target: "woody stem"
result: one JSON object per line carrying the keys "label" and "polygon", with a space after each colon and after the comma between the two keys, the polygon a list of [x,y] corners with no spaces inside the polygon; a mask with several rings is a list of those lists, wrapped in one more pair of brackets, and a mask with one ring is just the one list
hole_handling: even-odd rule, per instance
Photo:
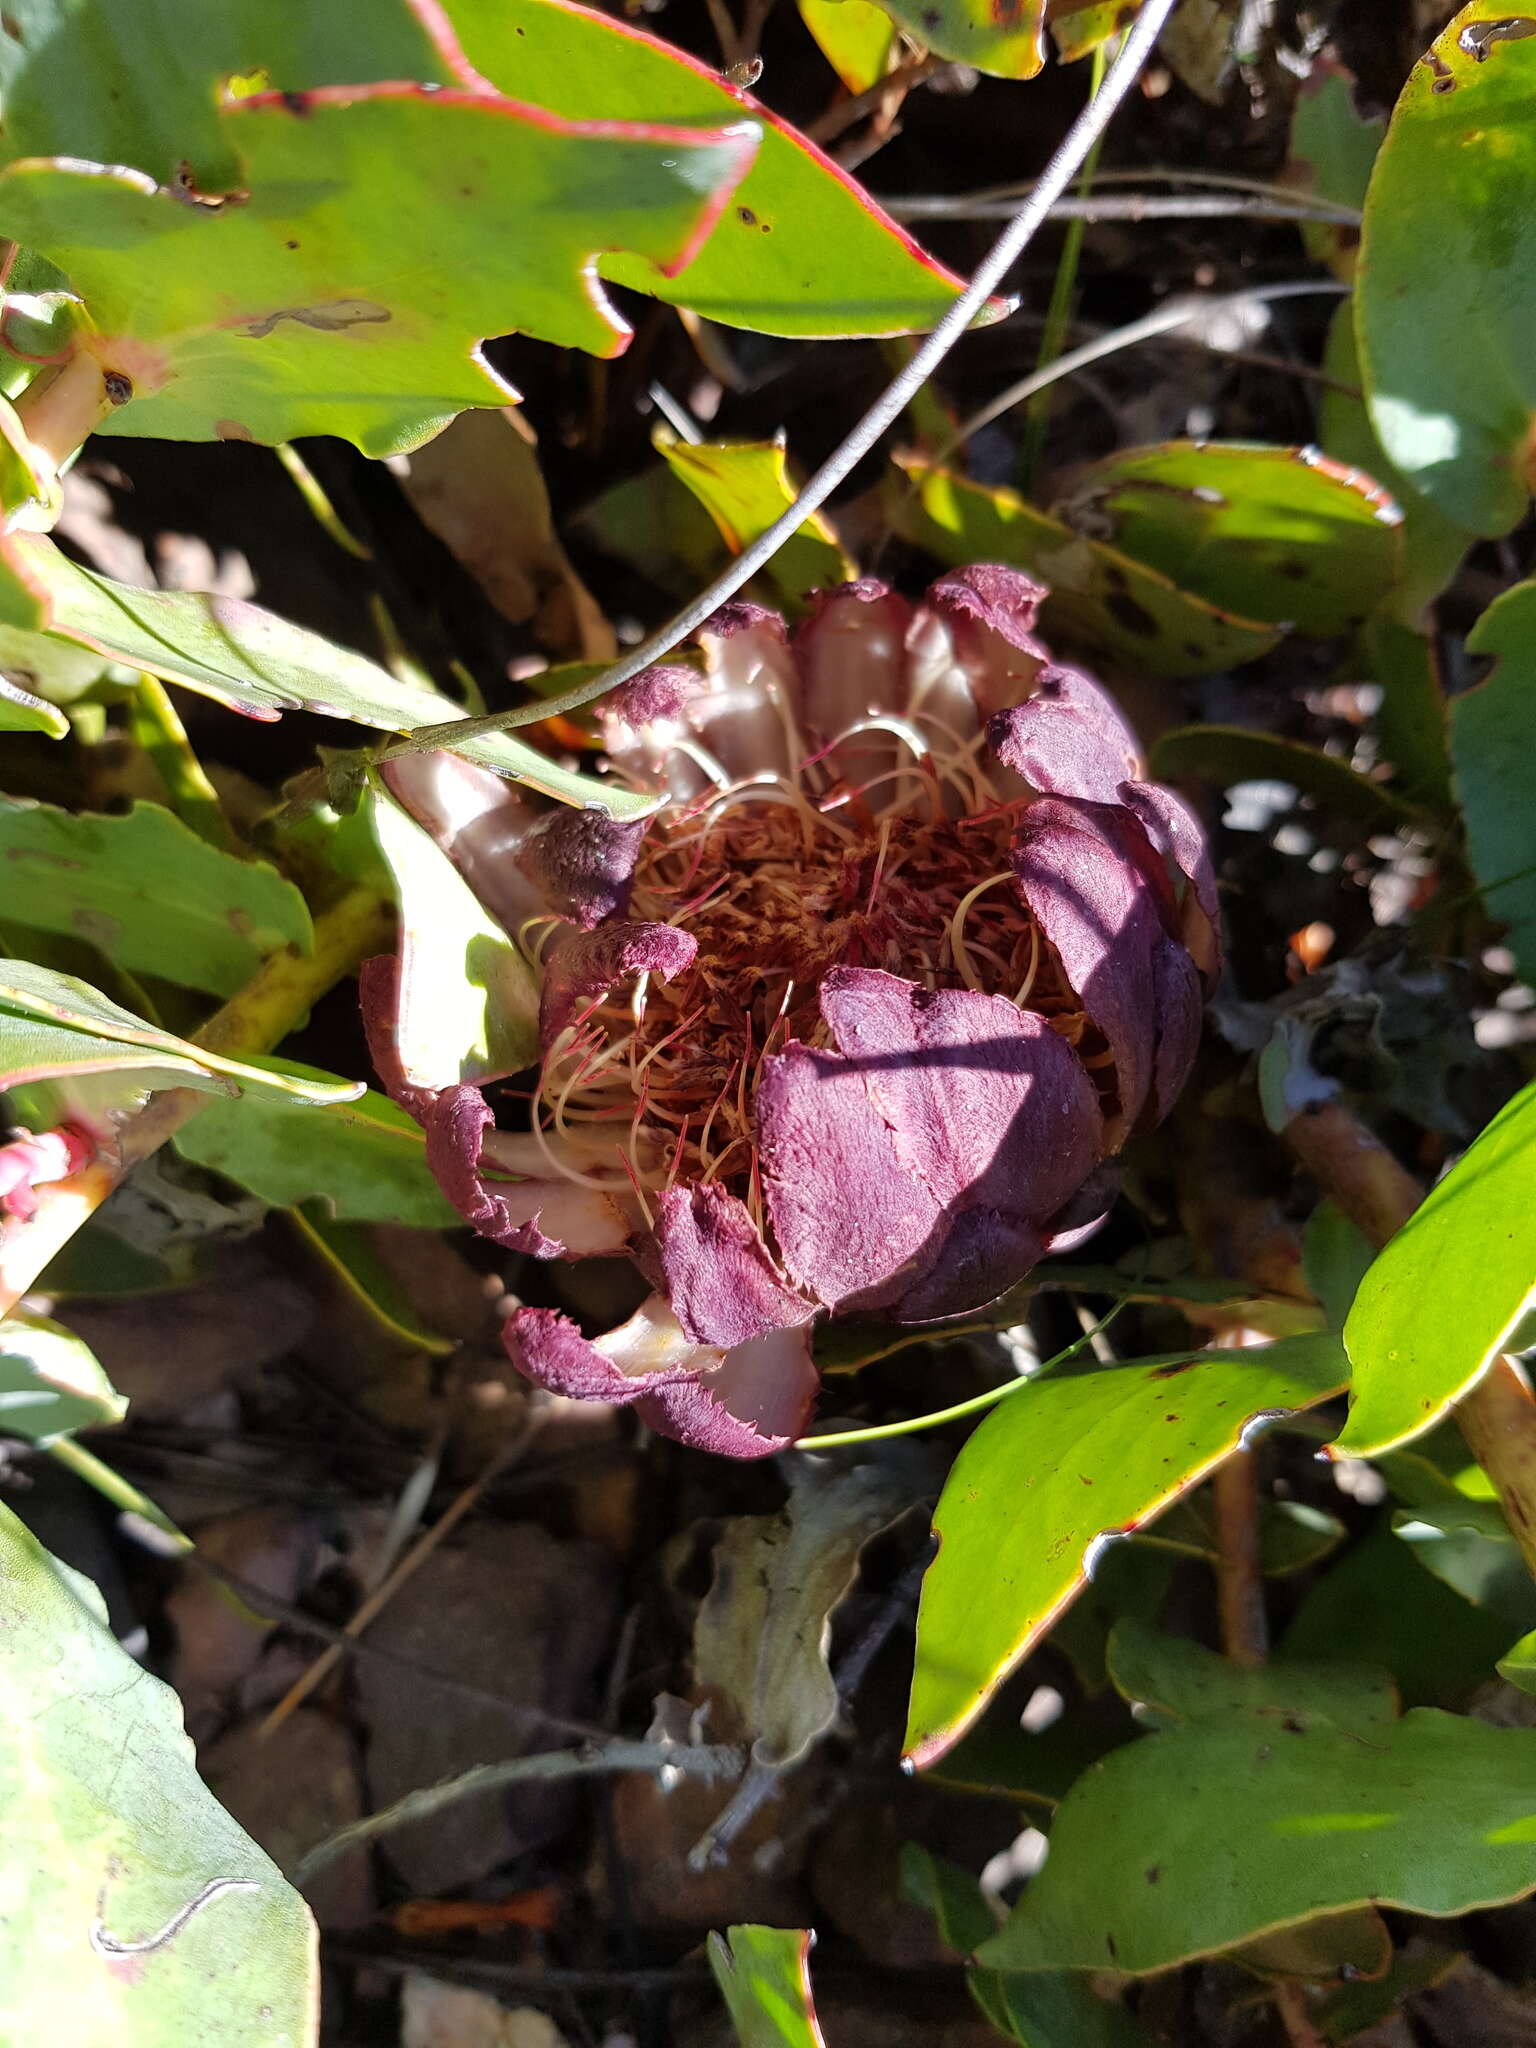
{"label": "woody stem", "polygon": [[[1345,1104],[1328,1101],[1298,1115],[1286,1125],[1283,1135],[1292,1150],[1336,1203],[1378,1248],[1386,1243],[1416,1210],[1423,1192],[1415,1180]],[[1500,1356],[1455,1407],[1453,1413],[1472,1454],[1496,1490],[1514,1538],[1531,1573],[1536,1578],[1536,1401],[1509,1357]]]}

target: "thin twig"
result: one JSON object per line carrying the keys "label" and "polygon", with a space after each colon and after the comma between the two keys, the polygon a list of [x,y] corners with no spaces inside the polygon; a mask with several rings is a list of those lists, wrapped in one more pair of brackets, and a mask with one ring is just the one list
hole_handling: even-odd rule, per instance
{"label": "thin twig", "polygon": [[[1129,31],[1101,91],[1082,111],[1035,185],[962,292],[883,393],[801,490],[794,503],[684,609],[581,692],[583,703],[596,700],[669,654],[763,569],[891,427],[975,319],[1046,220],[1051,207],[1071,183],[1144,66],[1176,0],[1148,0]],[[385,759],[462,743],[530,720],[528,708],[513,712],[419,728],[376,758]],[[546,703],[532,718],[547,717],[553,707]]]}
{"label": "thin twig", "polygon": [[[1077,284],[1087,222],[1081,216],[1068,219],[1036,359],[1036,369],[1045,369],[1063,352],[1077,297]],[[1031,495],[1044,451],[1054,397],[1054,385],[1046,385],[1028,403],[1015,472],[1022,492]],[[1102,88],[1107,48],[1101,43],[1093,52],[1090,91],[1095,97]],[[1086,159],[1081,176],[1085,196],[1098,163],[1098,144]]]}
{"label": "thin twig", "polygon": [[[344,1634],[357,1635],[380,1613],[403,1584],[414,1574],[478,1501],[492,1481],[522,1449],[525,1439],[520,1437],[502,1448],[483,1473],[452,1502],[440,1517],[406,1553],[345,1624]],[[341,1661],[341,1650],[334,1644],[312,1664],[273,1708],[258,1728],[257,1741],[266,1741]]]}
{"label": "thin twig", "polygon": [[432,1668],[425,1663],[361,1637],[349,1636],[345,1630],[275,1596],[251,1580],[229,1569],[196,1547],[185,1554],[184,1563],[196,1567],[228,1589],[259,1616],[299,1633],[334,1645],[342,1655],[372,1661],[444,1691],[502,1712],[516,1723],[588,1743],[607,1740],[609,1729],[510,1699],[492,1689]]}
{"label": "thin twig", "polygon": [[337,1831],[308,1850],[291,1870],[290,1881],[299,1889],[337,1858],[357,1846],[404,1825],[426,1818],[462,1800],[516,1784],[559,1781],[632,1772],[672,1771],[709,1780],[739,1774],[744,1760],[740,1749],[729,1745],[690,1745],[618,1740],[599,1747],[548,1752],[477,1766],[449,1780],[408,1793],[390,1805]]}
{"label": "thin twig", "polygon": [[[824,147],[845,133],[868,113],[878,112],[893,92],[906,93],[944,67],[947,61],[927,51],[907,60],[859,93],[837,104],[805,129],[807,137]],[[1007,218],[1015,210],[1009,207],[1001,217]]]}
{"label": "thin twig", "polygon": [[[1093,181],[1094,187],[1160,185],[1225,193],[1234,192],[1283,203],[1305,199],[1345,224],[1359,221],[1358,210],[1299,192],[1296,188],[1243,174],[1150,166],[1123,167],[1098,170]],[[1016,181],[985,188],[967,195],[939,195],[917,201],[937,213],[953,202],[961,205],[986,204],[1008,209],[1034,189],[1031,181]],[[1075,186],[1083,182],[1080,177],[1071,181]]]}
{"label": "thin twig", "polygon": [[1216,1469],[1212,1481],[1217,1560],[1216,1573],[1223,1652],[1233,1662],[1252,1669],[1264,1663],[1269,1649],[1261,1563],[1256,1452],[1239,1448]]}
{"label": "thin twig", "polygon": [[[1362,219],[1359,211],[1322,201],[1294,197],[1282,199],[1238,193],[1181,197],[1158,194],[1106,194],[1058,199],[1050,210],[1051,218],[1090,223],[1250,219],[1278,222],[1308,222],[1358,228]],[[981,197],[928,195],[883,199],[879,202],[896,219],[906,221],[933,219],[983,221],[1008,217],[1012,209],[1008,201]]]}
{"label": "thin twig", "polygon": [[1011,386],[966,420],[932,460],[939,464],[979,430],[1053,382],[1111,354],[1177,329],[1254,302],[1266,303],[1308,295],[1347,295],[1351,287],[1337,279],[1289,281],[1164,305],[1135,321],[1083,344]]}

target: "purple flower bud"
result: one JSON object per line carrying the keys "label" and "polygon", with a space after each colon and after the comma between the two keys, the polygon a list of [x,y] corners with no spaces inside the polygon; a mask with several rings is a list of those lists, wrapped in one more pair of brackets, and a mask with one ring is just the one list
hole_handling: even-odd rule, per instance
{"label": "purple flower bud", "polygon": [[1119,1145],[1167,1113],[1196,1055],[1202,994],[1220,968],[1215,884],[1199,824],[1174,795],[1146,781],[1133,734],[1097,681],[1057,661],[1034,631],[1043,588],[1014,570],[983,564],[941,578],[916,607],[873,580],[818,594],[796,634],[760,606],[728,605],[698,637],[704,665],[654,668],[614,694],[599,712],[613,772],[658,800],[642,827],[546,810],[461,764],[415,767],[395,788],[542,971],[541,1061],[525,1114],[496,1120],[477,1086],[424,1087],[402,1073],[391,1046],[392,963],[376,963],[364,986],[372,1047],[385,1084],[426,1127],[431,1165],[461,1215],[500,1244],[544,1258],[626,1250],[656,1291],[626,1325],[594,1340],[551,1311],[519,1309],[505,1327],[509,1354],[527,1376],[562,1396],[631,1404],[650,1428],[732,1456],[766,1455],[803,1432],[816,1395],[809,1331],[828,1312],[925,1322],[976,1310],[1015,1284],[1046,1251],[1082,1242],[1113,1202]]}

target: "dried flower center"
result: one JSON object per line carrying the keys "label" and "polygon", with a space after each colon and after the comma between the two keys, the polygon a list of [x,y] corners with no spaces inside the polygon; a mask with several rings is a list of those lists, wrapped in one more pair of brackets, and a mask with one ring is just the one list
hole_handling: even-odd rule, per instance
{"label": "dried flower center", "polygon": [[761,1224],[753,1107],[762,1061],[792,1037],[816,1046],[830,1042],[818,1006],[818,983],[834,965],[880,968],[933,988],[967,988],[1001,994],[1048,1018],[1112,1088],[1107,1057],[1014,884],[1007,855],[1021,804],[995,804],[973,816],[946,817],[938,804],[874,816],[860,803],[832,813],[816,810],[796,786],[750,785],[709,802],[674,806],[652,825],[642,849],[629,910],[633,919],[676,924],[699,941],[693,967],[670,983],[651,980],[618,992],[581,1021],[547,1058],[537,1110],[546,1128],[590,1141],[604,1123],[614,1126],[614,1162],[643,1194],[681,1179],[718,1181],[746,1201]]}

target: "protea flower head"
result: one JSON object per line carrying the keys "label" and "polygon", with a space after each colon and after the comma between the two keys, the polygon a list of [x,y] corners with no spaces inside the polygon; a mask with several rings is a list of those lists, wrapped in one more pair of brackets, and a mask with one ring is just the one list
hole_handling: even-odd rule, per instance
{"label": "protea flower head", "polygon": [[653,1429],[736,1456],[775,1452],[803,1432],[817,1392],[810,1325],[824,1313],[927,1322],[979,1308],[1097,1225],[1113,1197],[1112,1155],[1171,1106],[1196,1053],[1203,988],[1219,964],[1214,885],[1200,827],[1175,795],[1145,780],[1133,736],[1099,684],[1055,660],[1033,631],[1043,588],[1011,569],[982,565],[941,577],[917,606],[868,579],[820,594],[797,630],[758,606],[732,604],[699,636],[705,665],[647,670],[600,707],[613,773],[658,795],[650,818],[624,826],[595,811],[540,813],[512,787],[448,754],[398,762],[391,785],[542,971],[541,1060],[527,1129],[501,1131],[478,1088],[401,1089],[389,1039],[396,962],[370,962],[364,998],[379,1070],[426,1127],[434,1170],[467,1220],[500,1243],[543,1258],[628,1253],[655,1290],[627,1324],[592,1341],[560,1313],[523,1307],[505,1325],[509,1354],[530,1379],[568,1396],[634,1404]]}

